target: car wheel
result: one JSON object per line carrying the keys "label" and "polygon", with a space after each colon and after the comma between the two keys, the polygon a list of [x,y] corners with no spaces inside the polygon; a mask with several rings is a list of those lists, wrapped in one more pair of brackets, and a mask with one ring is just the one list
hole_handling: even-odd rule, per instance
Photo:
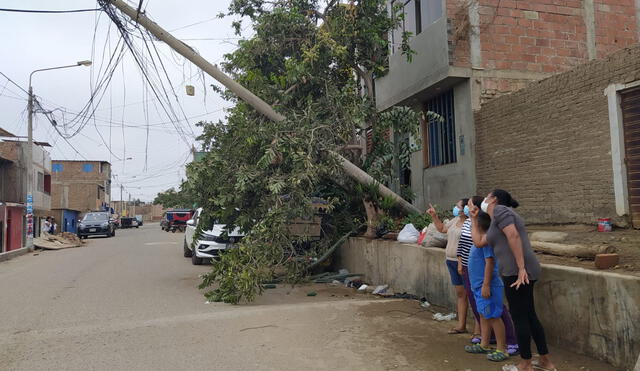
{"label": "car wheel", "polygon": [[195,251],[193,251],[191,256],[192,260],[192,264],[195,265],[201,265],[203,263],[203,259],[197,257]]}
{"label": "car wheel", "polygon": [[187,258],[192,257],[193,252],[189,249],[185,239],[183,244],[184,256],[185,257]]}

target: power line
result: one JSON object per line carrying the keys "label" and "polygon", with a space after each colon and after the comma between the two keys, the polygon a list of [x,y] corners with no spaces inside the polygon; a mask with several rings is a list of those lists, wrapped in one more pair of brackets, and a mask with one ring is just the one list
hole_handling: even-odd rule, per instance
{"label": "power line", "polygon": [[22,9],[18,9],[0,8],[0,11],[10,12],[31,13],[53,14],[68,13],[75,13],[88,12],[99,11],[102,10],[98,8],[92,9],[85,9],[63,10],[40,10]]}
{"label": "power line", "polygon": [[0,75],[4,76],[6,79],[20,89],[25,93],[28,95],[29,94],[27,90],[26,90],[21,86],[15,82],[10,78],[6,75],[0,71]]}

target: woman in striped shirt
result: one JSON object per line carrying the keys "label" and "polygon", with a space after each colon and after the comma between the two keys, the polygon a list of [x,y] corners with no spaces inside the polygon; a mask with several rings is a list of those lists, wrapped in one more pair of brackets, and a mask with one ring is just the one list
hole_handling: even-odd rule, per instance
{"label": "woman in striped shirt", "polygon": [[[471,221],[468,217],[462,226],[460,238],[458,244],[457,254],[458,264],[458,272],[462,277],[465,291],[466,291],[470,306],[474,315],[475,320],[474,331],[471,341],[474,343],[480,343],[480,331],[479,314],[477,310],[476,303],[471,288],[468,272],[468,261],[469,255],[473,242],[471,232]],[[479,207],[484,199],[483,197],[477,196],[473,196],[470,200],[475,205]],[[469,215],[469,210],[467,205],[464,209],[465,214]]]}

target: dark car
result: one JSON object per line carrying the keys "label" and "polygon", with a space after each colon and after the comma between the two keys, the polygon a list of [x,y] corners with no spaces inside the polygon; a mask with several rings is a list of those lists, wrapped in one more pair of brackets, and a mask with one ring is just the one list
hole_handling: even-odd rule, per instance
{"label": "dark car", "polygon": [[108,237],[115,236],[115,223],[110,217],[109,213],[105,212],[89,212],[83,217],[78,226],[78,236],[81,238],[87,238],[88,236],[103,235]]}

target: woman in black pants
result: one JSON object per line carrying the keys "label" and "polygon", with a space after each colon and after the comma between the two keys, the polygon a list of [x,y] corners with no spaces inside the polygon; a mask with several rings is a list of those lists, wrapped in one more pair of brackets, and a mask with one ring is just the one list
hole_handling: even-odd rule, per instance
{"label": "woman in black pants", "polygon": [[[479,247],[489,245],[493,247],[505,286],[505,293],[515,328],[522,360],[516,366],[507,365],[502,368],[506,371],[531,371],[535,368],[541,370],[556,370],[550,359],[543,327],[536,315],[534,303],[534,284],[539,278],[541,271],[540,265],[531,246],[523,219],[512,209],[518,207],[518,202],[512,198],[510,194],[504,190],[496,189],[487,196],[481,205],[481,209],[492,217],[491,226],[485,235],[481,234],[475,222],[479,211],[476,206],[469,204],[472,221],[472,236],[475,245]],[[532,363],[531,344],[531,337],[536,344],[540,359],[536,364]]]}

